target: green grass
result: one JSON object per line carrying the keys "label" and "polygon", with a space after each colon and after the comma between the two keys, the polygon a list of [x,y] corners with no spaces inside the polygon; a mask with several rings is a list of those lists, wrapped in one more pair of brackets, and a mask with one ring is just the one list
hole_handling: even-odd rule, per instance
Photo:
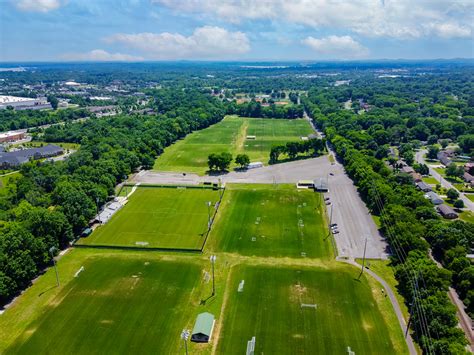
{"label": "green grass", "polygon": [[[241,153],[249,155],[251,161],[260,161],[266,164],[269,159],[269,153],[272,146],[278,144],[283,144],[289,141],[299,141],[301,136],[306,136],[312,133],[312,129],[306,120],[264,119],[241,118],[234,116],[227,116],[224,120],[203,130],[194,132],[182,140],[165,149],[163,154],[155,162],[154,169],[161,171],[183,171],[203,174],[208,170],[207,161],[209,154],[214,153],[229,152],[235,156]],[[255,135],[256,140],[247,140],[246,136]]]}
{"label": "green grass", "polygon": [[49,304],[38,319],[27,326],[6,353],[25,354],[55,353],[60,354],[87,354],[104,352],[111,353],[129,353],[139,351],[143,353],[168,353],[173,349],[176,354],[180,346],[179,335],[183,325],[188,322],[183,305],[189,303],[195,289],[201,279],[201,271],[199,265],[169,261],[147,261],[116,256],[115,257],[86,259],[83,265],[85,269],[79,276],[68,283]]}
{"label": "green grass", "polygon": [[77,150],[80,146],[80,144],[74,143],[53,142],[35,141],[30,141],[32,142],[25,143],[21,143],[18,145],[21,145],[25,147],[37,147],[44,146],[50,144],[59,146],[63,148],[64,149],[70,149]]}
{"label": "green grass", "polygon": [[426,183],[431,185],[435,185],[440,183],[435,179],[436,178],[429,176],[431,177],[423,177],[422,180]]}
{"label": "green grass", "polygon": [[[395,277],[394,268],[389,264],[392,263],[388,260],[368,259],[366,261],[366,265],[369,269],[373,271],[387,282],[391,287],[394,292],[400,306],[403,314],[406,320],[408,320],[408,310],[404,302],[404,298],[398,293],[397,288],[398,282]],[[362,259],[356,259],[357,262],[362,265]]]}
{"label": "green grass", "polygon": [[[406,352],[401,332],[390,335],[389,327],[374,299],[370,285],[364,276],[359,283],[355,278],[356,273],[350,266],[340,265],[336,270],[319,269],[241,266],[233,270],[226,305],[223,327],[219,340],[217,354],[245,354],[247,340],[256,335],[255,354],[346,354],[348,345],[357,354],[394,354]],[[241,280],[245,280],[243,293],[236,292]],[[317,304],[317,308],[301,308],[301,303],[310,304]]]}
{"label": "green grass", "polygon": [[470,201],[474,202],[474,194],[465,194],[465,195]]}
{"label": "green grass", "polygon": [[14,184],[16,179],[21,176],[21,174],[18,170],[17,172],[10,173],[2,176],[0,176],[0,190],[1,192],[4,188],[5,189]]}
{"label": "green grass", "polygon": [[329,238],[325,221],[324,209],[321,200],[321,195],[311,190],[299,190],[293,185],[228,185],[221,206],[221,210],[211,232],[210,240],[217,250],[251,256],[249,255],[301,258],[303,252],[309,258],[328,258],[333,255],[330,237]]}
{"label": "green grass", "polygon": [[[128,203],[112,217],[110,221],[96,229],[89,237],[80,239],[78,244],[138,247],[179,248],[186,249],[201,249],[207,229],[208,213],[207,201],[212,201],[213,207],[218,200],[221,192],[208,189],[185,189],[169,188],[139,187],[130,197]],[[215,208],[211,207],[211,213]],[[149,243],[143,246],[142,243]]]}

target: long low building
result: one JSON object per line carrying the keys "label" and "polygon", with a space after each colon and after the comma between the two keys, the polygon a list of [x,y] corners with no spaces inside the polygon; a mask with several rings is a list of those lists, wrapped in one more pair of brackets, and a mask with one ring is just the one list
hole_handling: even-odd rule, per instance
{"label": "long low building", "polygon": [[64,152],[62,148],[58,146],[49,144],[43,147],[19,150],[10,152],[0,152],[0,168],[5,169],[15,168],[31,160],[35,160],[48,158],[60,155]]}
{"label": "long low building", "polygon": [[42,109],[51,108],[50,104],[46,98],[36,98],[20,97],[5,95],[0,95],[0,109],[5,109],[8,107],[12,107],[17,110],[34,109]]}
{"label": "long low building", "polygon": [[17,131],[10,131],[8,132],[0,133],[0,143],[8,143],[13,142],[26,138],[26,133]]}

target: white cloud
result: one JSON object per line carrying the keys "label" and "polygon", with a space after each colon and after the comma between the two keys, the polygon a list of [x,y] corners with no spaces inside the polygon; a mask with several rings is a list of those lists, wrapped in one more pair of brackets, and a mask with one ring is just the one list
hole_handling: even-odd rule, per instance
{"label": "white cloud", "polygon": [[428,31],[440,37],[445,38],[467,38],[471,37],[472,33],[471,29],[467,27],[461,26],[455,23],[443,23],[439,24],[431,24],[427,26],[427,31]]}
{"label": "white cloud", "polygon": [[336,36],[332,35],[327,37],[318,39],[310,36],[303,40],[302,43],[308,46],[321,55],[333,58],[358,58],[368,56],[368,49],[349,36]]}
{"label": "white cloud", "polygon": [[234,22],[238,22],[243,20],[268,19],[276,21],[283,20],[287,22],[318,28],[324,27],[346,29],[366,36],[377,37],[382,36],[398,38],[417,38],[425,36],[456,37],[466,37],[473,32],[472,15],[474,11],[474,1],[470,0],[343,0],[336,1],[332,0],[255,0],[152,0],[153,2],[173,9],[180,13],[199,13],[212,16]]}
{"label": "white cloud", "polygon": [[140,61],[144,59],[141,57],[118,53],[110,53],[104,50],[100,49],[96,49],[85,53],[69,53],[62,56],[62,58],[66,60],[79,61]]}
{"label": "white cloud", "polygon": [[250,49],[250,45],[247,36],[241,32],[230,32],[220,27],[204,26],[205,27],[196,28],[192,34],[186,37],[178,33],[148,33],[126,34],[117,34],[107,38],[106,41],[112,43],[120,43],[132,48],[140,50],[152,59],[183,59],[226,58],[233,55],[247,53]]}
{"label": "white cloud", "polygon": [[40,12],[48,12],[56,9],[60,7],[63,3],[62,1],[58,0],[17,0],[13,2],[17,8],[23,11]]}

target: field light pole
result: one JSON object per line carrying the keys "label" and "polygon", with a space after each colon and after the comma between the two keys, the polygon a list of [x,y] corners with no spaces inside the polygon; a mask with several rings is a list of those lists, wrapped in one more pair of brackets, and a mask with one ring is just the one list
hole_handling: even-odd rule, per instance
{"label": "field light pole", "polygon": [[184,342],[186,355],[188,355],[187,342],[188,339],[190,334],[190,331],[186,329],[184,329],[181,334],[181,338],[183,341]]}
{"label": "field light pole", "polygon": [[215,294],[215,288],[214,265],[216,260],[216,256],[215,255],[211,255],[210,260],[212,267],[212,279],[213,283],[212,288],[213,288],[212,292],[212,296],[216,295]]}
{"label": "field light pole", "polygon": [[57,284],[58,288],[60,285],[60,284],[58,272],[56,262],[54,258],[54,251],[57,249],[54,246],[50,248],[49,251],[52,257],[53,264],[55,269]]}

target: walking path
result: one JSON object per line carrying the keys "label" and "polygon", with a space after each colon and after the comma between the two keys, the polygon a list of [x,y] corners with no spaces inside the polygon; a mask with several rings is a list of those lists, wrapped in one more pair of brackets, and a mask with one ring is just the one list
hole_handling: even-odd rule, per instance
{"label": "walking path", "polygon": [[[393,306],[396,315],[403,333],[405,334],[407,325],[403,316],[403,314],[397,299],[393,291],[386,281],[370,269],[363,270],[370,275],[378,281],[384,288]],[[410,333],[408,332],[405,337],[406,342],[410,355],[416,355],[417,353],[416,348]],[[363,267],[352,259],[344,259],[338,258],[338,260],[355,266],[360,268]]]}

